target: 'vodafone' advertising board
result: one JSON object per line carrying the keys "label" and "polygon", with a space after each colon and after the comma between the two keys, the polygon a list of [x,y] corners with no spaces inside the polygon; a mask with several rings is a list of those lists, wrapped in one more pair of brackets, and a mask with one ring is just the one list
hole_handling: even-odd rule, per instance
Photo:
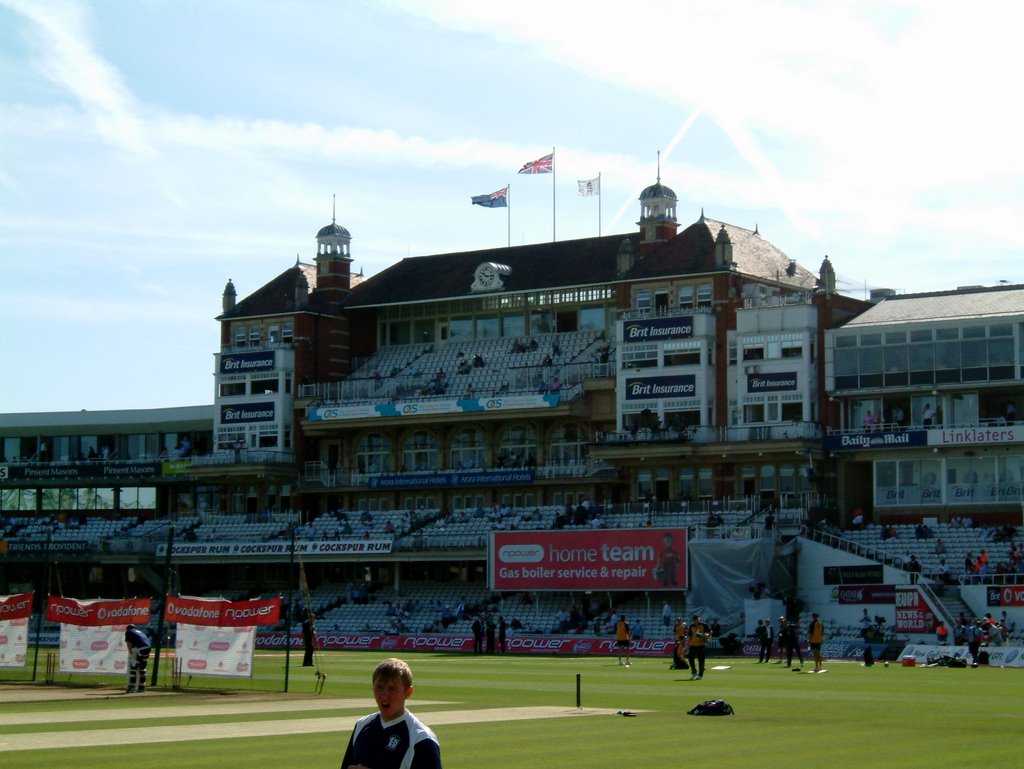
{"label": "'vodafone' advertising board", "polygon": [[556,531],[491,531],[488,557],[490,589],[502,591],[537,590],[685,590],[687,586],[687,532],[685,528],[645,528]]}

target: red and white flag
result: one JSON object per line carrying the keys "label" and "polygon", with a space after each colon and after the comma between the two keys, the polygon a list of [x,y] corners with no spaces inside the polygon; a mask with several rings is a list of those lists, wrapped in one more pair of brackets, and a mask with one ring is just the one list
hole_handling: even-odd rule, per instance
{"label": "red and white flag", "polygon": [[536,160],[527,163],[517,172],[520,174],[532,174],[553,173],[553,162],[554,152]]}

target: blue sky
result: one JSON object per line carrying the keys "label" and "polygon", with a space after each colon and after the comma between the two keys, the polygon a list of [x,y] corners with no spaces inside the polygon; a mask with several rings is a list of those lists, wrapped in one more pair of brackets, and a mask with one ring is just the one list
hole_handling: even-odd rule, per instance
{"label": "blue sky", "polygon": [[336,194],[338,221],[352,231],[354,268],[372,275],[403,257],[505,245],[506,211],[470,206],[469,198],[511,184],[511,241],[522,244],[551,239],[551,176],[517,176],[520,165],[556,149],[557,238],[597,235],[598,199],[577,196],[576,180],[602,175],[601,227],[604,234],[634,229],[639,191],[654,180],[660,150],[662,180],[676,191],[682,225],[706,215],[752,229],[813,270],[828,253],[847,290],[884,286],[905,292],[1024,281],[1024,164],[1017,33],[1024,14],[1014,3],[990,2],[981,15],[952,2],[653,1],[631,6],[575,2],[307,2],[155,0],[93,2],[0,0],[0,345],[6,370],[0,380],[2,412],[140,408],[211,403],[221,292],[230,277],[243,297],[294,263],[314,257],[316,231],[330,220]]}

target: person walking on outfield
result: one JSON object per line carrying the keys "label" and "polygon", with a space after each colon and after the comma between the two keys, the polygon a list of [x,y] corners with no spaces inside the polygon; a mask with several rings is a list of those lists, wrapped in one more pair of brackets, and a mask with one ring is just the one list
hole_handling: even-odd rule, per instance
{"label": "person walking on outfield", "polygon": [[616,645],[618,657],[618,665],[623,666],[623,653],[625,656],[625,666],[630,666],[631,644],[631,635],[630,626],[624,614],[620,616],[615,628],[616,638]]}
{"label": "person walking on outfield", "polygon": [[758,624],[755,634],[759,642],[759,658],[758,663],[766,663],[770,662],[772,642],[774,634],[769,620],[765,619]]}
{"label": "person walking on outfield", "polygon": [[125,641],[128,651],[128,676],[127,693],[137,692],[141,693],[145,691],[147,662],[151,651],[150,639],[144,632],[133,624],[128,624],[125,633]]}
{"label": "person walking on outfield", "polygon": [[705,669],[706,645],[712,636],[711,629],[695,614],[692,618],[688,631],[688,659],[691,672],[691,680],[702,680]]}
{"label": "person walking on outfield", "polygon": [[413,694],[413,676],[408,664],[398,658],[390,658],[379,663],[372,675],[373,696],[379,711],[361,718],[356,722],[346,748],[340,769],[353,769],[371,767],[375,769],[442,769],[439,745],[435,733],[406,709],[406,702]]}
{"label": "person walking on outfield", "polygon": [[823,671],[823,664],[822,660],[821,647],[824,640],[824,626],[817,613],[812,613],[812,619],[808,629],[808,635],[807,640],[813,656],[814,662],[814,672],[818,673]]}
{"label": "person walking on outfield", "polygon": [[804,661],[800,645],[799,628],[797,621],[785,621],[783,633],[785,641],[786,657],[786,667],[791,668],[794,652],[799,661],[799,665],[796,669],[801,669]]}

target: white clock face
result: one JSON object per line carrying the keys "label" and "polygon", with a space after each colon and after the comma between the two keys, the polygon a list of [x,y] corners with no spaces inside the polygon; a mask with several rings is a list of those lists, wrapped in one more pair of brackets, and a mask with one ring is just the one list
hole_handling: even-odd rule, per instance
{"label": "white clock face", "polygon": [[485,265],[480,268],[478,272],[477,279],[479,284],[485,286],[490,286],[494,281],[496,277],[495,271],[492,267]]}

